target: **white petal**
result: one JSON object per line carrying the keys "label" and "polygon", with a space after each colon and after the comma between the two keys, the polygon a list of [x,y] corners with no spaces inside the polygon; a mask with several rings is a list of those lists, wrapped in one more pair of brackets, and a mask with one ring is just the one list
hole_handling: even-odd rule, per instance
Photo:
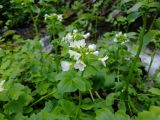
{"label": "white petal", "polygon": [[86,45],[85,40],[86,39],[81,39],[83,40],[75,41],[70,42],[70,46],[68,47],[77,48],[84,47]]}
{"label": "white petal", "polygon": [[60,22],[63,20],[63,16],[62,15],[58,15],[57,18]]}
{"label": "white petal", "polygon": [[86,63],[85,65],[82,61],[78,60],[78,62],[77,60],[74,66],[74,68],[79,70],[80,71],[84,71],[85,66],[86,68]]}
{"label": "white petal", "polygon": [[61,62],[62,71],[68,71],[70,68],[70,62],[64,61]]}
{"label": "white petal", "polygon": [[117,38],[114,38],[113,40],[114,42],[118,42]]}
{"label": "white petal", "polygon": [[72,31],[74,32],[72,33],[77,33],[79,31],[76,29]]}
{"label": "white petal", "polygon": [[92,44],[88,46],[89,50],[91,51],[95,51],[96,49],[96,45],[94,44]]}
{"label": "white petal", "polygon": [[77,45],[76,41],[74,41],[72,42],[71,40],[70,45],[69,47],[74,48],[78,47],[77,46]]}
{"label": "white petal", "polygon": [[99,51],[97,51],[93,52],[94,55],[97,56],[99,55]]}
{"label": "white petal", "polygon": [[99,58],[99,59],[106,68],[106,63],[105,63],[108,58],[107,54],[105,57],[101,58]]}
{"label": "white petal", "polygon": [[81,56],[82,55],[72,50],[69,50],[70,57],[73,57],[75,59],[73,60],[78,60]]}
{"label": "white petal", "polygon": [[88,39],[90,37],[90,33],[88,33],[82,36],[86,39]]}

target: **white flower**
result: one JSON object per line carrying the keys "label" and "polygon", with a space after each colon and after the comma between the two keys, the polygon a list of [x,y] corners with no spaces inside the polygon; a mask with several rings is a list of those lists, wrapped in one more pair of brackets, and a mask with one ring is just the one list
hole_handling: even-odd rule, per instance
{"label": "white flower", "polygon": [[90,37],[90,33],[86,33],[86,34],[82,36],[86,39],[88,39]]}
{"label": "white flower", "polygon": [[72,50],[69,50],[70,57],[72,57],[73,55],[74,60],[78,60],[81,56],[82,55]]}
{"label": "white flower", "polygon": [[84,69],[86,66],[86,64],[83,64],[85,63],[79,60],[77,61],[76,62],[74,66],[75,69],[79,69],[79,71],[84,71]]}
{"label": "white flower", "polygon": [[77,46],[78,48],[83,47],[86,45],[85,40],[86,39],[82,39],[82,40],[77,41]]}
{"label": "white flower", "polygon": [[66,40],[67,38],[68,42],[71,42],[73,37],[72,37],[71,33],[68,33],[65,37]]}
{"label": "white flower", "polygon": [[57,15],[57,19],[61,22],[63,20],[63,16],[60,14],[61,15]]}
{"label": "white flower", "polygon": [[72,31],[74,32],[72,33],[77,33],[79,31],[76,29]]}
{"label": "white flower", "polygon": [[3,83],[4,85],[5,80],[1,80],[0,83],[0,92],[4,90]]}
{"label": "white flower", "polygon": [[68,71],[70,68],[70,64],[71,66],[70,62],[65,61],[61,61],[62,72],[63,71]]}
{"label": "white flower", "polygon": [[116,37],[112,40],[115,42],[118,42],[117,38]]}
{"label": "white flower", "polygon": [[91,51],[95,51],[96,49],[96,45],[94,44],[92,44],[88,46],[89,50]]}
{"label": "white flower", "polygon": [[93,52],[94,55],[97,56],[99,55],[99,51],[97,51]]}
{"label": "white flower", "polygon": [[127,34],[125,32],[124,37],[128,38],[127,37]]}
{"label": "white flower", "polygon": [[122,34],[122,32],[120,32],[116,34],[113,40],[114,42],[118,42],[122,44],[124,44],[129,41],[127,37],[127,34]]}
{"label": "white flower", "polygon": [[60,13],[59,15],[55,13],[50,14],[52,15],[45,14],[45,20],[47,20],[47,18],[51,18],[53,16],[57,18],[57,20],[61,22],[63,19],[63,17]]}
{"label": "white flower", "polygon": [[78,48],[83,47],[86,45],[85,40],[86,39],[82,39],[82,40],[70,42],[70,47],[74,48]]}
{"label": "white flower", "polygon": [[45,14],[45,20],[47,20],[48,16],[48,14]]}
{"label": "white flower", "polygon": [[121,34],[122,36],[122,32],[118,32],[115,36],[116,37],[120,36]]}
{"label": "white flower", "polygon": [[99,58],[99,59],[106,68],[106,63],[105,62],[108,58],[107,54],[105,57],[101,58]]}
{"label": "white flower", "polygon": [[77,41],[71,41],[69,44],[71,45],[68,47],[75,48],[77,47]]}

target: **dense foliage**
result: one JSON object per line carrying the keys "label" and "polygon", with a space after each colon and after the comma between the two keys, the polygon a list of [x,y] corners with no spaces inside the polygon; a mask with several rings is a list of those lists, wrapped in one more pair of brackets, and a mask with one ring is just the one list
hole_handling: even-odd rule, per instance
{"label": "dense foliage", "polygon": [[[157,69],[154,74],[150,74],[152,62],[160,47],[160,4],[159,0],[8,0],[10,1],[0,0],[0,120],[160,120],[160,69]],[[149,66],[145,67],[140,58],[140,54],[144,46],[152,46],[152,52]],[[27,34],[27,37],[33,39],[25,39],[26,37],[18,33],[17,29],[27,26],[33,35]],[[44,29],[45,33],[40,32]]]}

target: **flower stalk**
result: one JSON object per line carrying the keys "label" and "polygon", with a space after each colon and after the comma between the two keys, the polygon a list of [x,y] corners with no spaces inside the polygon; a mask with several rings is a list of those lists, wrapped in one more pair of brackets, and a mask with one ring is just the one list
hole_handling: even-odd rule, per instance
{"label": "flower stalk", "polygon": [[145,15],[147,14],[143,15],[143,25],[140,35],[139,40],[140,40],[138,49],[135,57],[131,66],[131,68],[128,75],[126,82],[125,91],[124,90],[125,94],[124,97],[126,98],[128,95],[128,90],[130,82],[131,81],[133,76],[133,72],[137,63],[137,62],[139,58],[139,56],[141,52],[143,45],[143,40],[146,28],[147,20],[147,15]]}

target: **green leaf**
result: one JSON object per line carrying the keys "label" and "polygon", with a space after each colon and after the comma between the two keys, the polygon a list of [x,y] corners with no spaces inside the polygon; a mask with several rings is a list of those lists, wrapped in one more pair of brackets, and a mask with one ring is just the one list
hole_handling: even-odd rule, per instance
{"label": "green leaf", "polygon": [[124,4],[130,2],[132,0],[122,0],[121,3]]}
{"label": "green leaf", "polygon": [[160,89],[156,88],[150,88],[149,91],[150,92],[155,95],[156,95],[160,96]]}
{"label": "green leaf", "polygon": [[140,18],[140,12],[134,12],[130,13],[127,17],[128,22],[130,23],[135,22],[135,21],[139,16]]}
{"label": "green leaf", "polygon": [[105,105],[106,107],[106,101],[102,99],[103,100],[98,100],[98,99],[94,101],[94,109],[104,108]]}
{"label": "green leaf", "polygon": [[116,74],[112,73],[109,73],[105,75],[105,79],[104,86],[108,88],[112,88],[115,84],[115,82]]}
{"label": "green leaf", "polygon": [[13,114],[14,113],[22,113],[23,111],[23,104],[19,101],[12,101],[8,102],[8,103],[4,105],[4,110],[5,108],[4,112],[9,115]]}
{"label": "green leaf", "polygon": [[112,106],[114,103],[115,97],[115,93],[110,93],[106,98],[106,105],[108,106]]}
{"label": "green leaf", "polygon": [[142,7],[143,3],[142,2],[138,2],[126,12],[129,12],[127,13],[136,12]]}
{"label": "green leaf", "polygon": [[94,106],[92,100],[89,98],[84,98],[82,101],[82,103],[81,108],[85,110],[91,110]]}
{"label": "green leaf", "polygon": [[139,113],[138,112],[138,116],[137,120],[160,120],[160,116],[159,116],[155,114],[153,113],[155,112],[144,111]]}
{"label": "green leaf", "polygon": [[1,69],[5,69],[10,66],[11,62],[11,60],[8,60],[3,63],[2,64],[0,68]]}
{"label": "green leaf", "polygon": [[96,111],[96,120],[115,120],[114,115],[110,110],[106,109],[100,109]]}
{"label": "green leaf", "polygon": [[57,73],[56,80],[70,79],[74,78],[76,73],[73,71],[68,71],[66,72],[62,72],[58,74]]}
{"label": "green leaf", "polygon": [[125,102],[121,100],[121,101],[118,102],[118,109],[120,109],[124,111],[126,111],[126,107]]}
{"label": "green leaf", "polygon": [[156,31],[154,30],[152,30],[150,31],[145,34],[143,40],[144,38],[143,42],[144,40],[144,45],[146,45],[153,40],[156,34]]}
{"label": "green leaf", "polygon": [[115,115],[115,120],[130,120],[129,114],[128,116],[124,111],[120,110],[116,112]]}
{"label": "green leaf", "polygon": [[86,91],[86,85],[84,81],[85,80],[80,77],[76,77],[74,78],[73,79],[75,87],[81,91]]}
{"label": "green leaf", "polygon": [[13,119],[14,120],[27,120],[30,119],[26,116],[24,116],[20,113],[16,115]]}
{"label": "green leaf", "polygon": [[59,82],[58,86],[58,90],[60,93],[69,92],[73,92],[77,90],[77,88],[74,83],[73,79],[72,78],[70,79],[64,79]]}
{"label": "green leaf", "polygon": [[85,69],[83,76],[87,78],[88,78],[96,74],[97,71],[96,70],[94,67],[95,66],[87,66]]}
{"label": "green leaf", "polygon": [[69,116],[74,115],[74,113],[75,113],[77,109],[76,105],[72,102],[68,100],[63,99],[59,101],[60,106],[64,112],[64,114],[71,115]]}
{"label": "green leaf", "polygon": [[45,107],[44,110],[48,112],[51,112],[53,109],[54,105],[52,101],[48,101],[45,103]]}
{"label": "green leaf", "polygon": [[160,107],[155,106],[151,106],[149,110],[150,111],[155,113],[159,115],[160,115]]}
{"label": "green leaf", "polygon": [[0,115],[0,120],[8,120],[6,119],[5,118],[5,117],[1,112]]}
{"label": "green leaf", "polygon": [[19,83],[10,83],[10,87],[8,93],[8,94],[12,100],[17,100],[21,94],[22,95],[24,93],[23,88],[24,90],[24,86]]}

